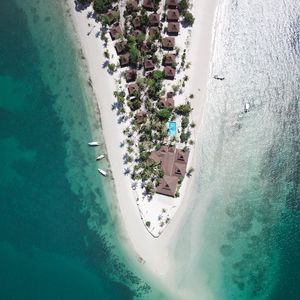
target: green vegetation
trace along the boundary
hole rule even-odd
[[[142,101],[138,96],[137,98],[128,100],[127,103],[129,107],[132,111],[134,111],[138,110],[141,106],[142,105]]]
[[[164,75],[162,71],[158,70],[155,70],[153,73],[153,78],[158,81],[163,79]]]
[[[175,111],[178,115],[189,116],[189,115],[192,110],[192,109],[189,102],[187,104],[183,104],[178,106],[175,110]]]
[[[188,25],[188,26],[192,26],[194,23],[195,19],[192,13],[188,11],[186,13],[185,11],[184,19],[184,23]]]
[[[108,50],[105,50],[104,53],[104,57],[108,59],[110,58],[110,56]]]
[[[148,26],[149,22],[149,18],[146,12],[147,11],[142,10],[141,17],[141,26],[144,27]]]
[[[187,174],[188,177],[192,177],[191,176],[194,171],[194,168],[191,167],[188,171]]]
[[[114,1],[110,0],[93,0],[93,4],[94,10],[98,13],[105,13],[107,12],[110,7],[111,9],[112,3]]]
[[[189,7],[189,0],[182,0],[178,3],[178,7],[179,11],[183,14],[186,12]]]
[[[106,15],[102,15],[100,18],[100,20],[102,24],[104,27],[108,25],[109,25],[109,19]]]
[[[162,120],[168,121],[170,118],[172,114],[173,113],[169,110],[165,108],[164,108],[160,110],[159,109],[158,114],[159,118]]]
[[[129,51],[130,57],[130,63],[133,65],[137,65],[137,64],[139,61],[141,57],[141,53],[140,52],[136,46],[137,45],[133,44],[130,47]]]
[[[181,143],[187,143],[189,138],[190,138],[191,133],[189,132],[191,131],[183,131],[180,135],[180,139]]]
[[[110,63],[109,65],[108,63],[108,68],[109,72],[114,73],[116,70],[116,65],[112,63]]]
[[[125,21],[122,27],[122,34],[127,45],[123,53],[129,52],[130,69],[134,69],[137,75],[136,82],[138,86],[137,91],[129,95],[124,86],[124,71],[117,82],[117,89],[114,93],[116,100],[112,105],[118,116],[118,122],[127,124],[123,132],[125,136],[124,140],[120,145],[126,152],[123,158],[125,164],[128,164],[125,172],[134,180],[140,180],[148,196],[153,196],[164,174],[161,164],[148,159],[153,149],[158,150],[163,146],[176,145],[179,141],[186,144],[184,149],[188,149],[188,145],[192,142],[190,138],[192,125],[189,119],[192,109],[189,101],[174,108],[165,107],[166,103],[161,101],[161,97],[166,97],[166,93],[174,91],[174,94],[182,93],[185,85],[189,78],[185,74],[173,83],[172,88],[164,83],[164,73],[161,69],[163,52],[160,46],[162,37],[159,32],[155,38],[149,37],[149,13],[139,6],[136,11],[127,2],[124,14]],[[93,0],[93,5],[104,27],[112,26],[113,21],[103,14],[113,8],[114,22],[120,18],[119,14],[113,7],[116,0]],[[195,17],[188,11],[189,5],[189,0],[180,0],[179,5],[180,13],[187,25],[192,25]],[[168,133],[167,122],[174,118],[181,120],[181,134],[171,138]],[[187,68],[186,61],[186,50],[181,51],[178,47],[174,47],[177,58],[173,68],[179,67],[183,71]],[[107,61],[107,68],[110,73],[116,72],[117,66],[108,61],[116,58],[106,50],[104,54]],[[149,73],[142,69],[145,58],[151,59],[156,67]],[[136,16],[140,16],[141,24],[140,32],[135,30],[132,21]],[[101,39],[107,44],[107,28],[101,32]],[[179,196],[180,183],[184,179],[180,177],[176,196]],[[153,0],[156,8],[159,7],[161,0]],[[151,227],[150,221],[146,221],[146,226]],[[79,0],[83,2],[92,0]],[[161,32],[163,26],[159,26]]]
[[[181,125],[183,129],[184,129],[188,127],[189,123],[189,118],[185,116],[183,118],[182,116]]]

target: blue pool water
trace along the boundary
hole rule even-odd
[[[170,136],[176,136],[176,122],[169,122],[168,125],[168,132]]]

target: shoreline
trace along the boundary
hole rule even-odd
[[[147,269],[155,274],[165,278],[170,271],[173,260],[170,245],[180,238],[175,236],[177,227],[184,221],[183,217],[188,205],[188,199],[194,185],[195,173],[190,179],[186,178],[181,191],[183,200],[175,216],[159,238],[154,239],[145,227],[140,215],[135,196],[131,188],[131,182],[128,176],[123,175],[123,165],[122,152],[119,146],[123,138],[122,127],[118,124],[115,112],[111,109],[111,105],[115,102],[113,94],[115,87],[114,79],[102,65],[105,61],[100,38],[88,33],[93,31],[94,26],[101,26],[92,19],[87,17],[87,10],[76,11],[74,1],[67,0],[67,5],[71,10],[71,14],[76,33],[79,39],[89,72],[93,89],[101,115],[101,121],[108,157],[113,175],[113,179],[121,215],[120,225],[124,225],[121,236],[127,239],[133,248],[135,253],[136,264],[142,261]],[[192,93],[196,96],[191,101],[193,109],[192,118],[197,124],[192,136],[197,136],[200,131],[206,94],[206,89],[213,43],[213,24],[217,0],[210,2],[202,0],[192,4],[196,20],[191,30],[191,44],[187,56],[187,61],[192,61],[192,66],[188,73],[190,79],[186,87],[187,95]],[[197,159],[195,153],[191,153],[189,165],[196,166]],[[195,143],[192,152],[199,146],[199,138]],[[202,70],[200,74],[195,71]]]

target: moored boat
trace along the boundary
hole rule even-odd
[[[98,169],[99,173],[104,176],[107,176],[107,172],[99,168]]]
[[[244,105],[244,112],[247,113],[248,112],[250,108],[250,105],[247,101]]]
[[[91,141],[93,142],[89,142],[88,145],[91,146],[99,146],[99,142],[95,141]]]
[[[102,154],[98,156],[97,156],[96,160],[102,160],[105,156],[106,155]]]

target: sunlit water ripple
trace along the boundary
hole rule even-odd
[[[260,1],[238,0],[221,0],[216,19],[216,39],[203,127],[200,165],[201,171],[198,192],[192,201],[193,209],[190,223],[198,227],[197,246],[190,242],[193,263],[189,265],[184,281],[189,290],[203,285],[203,281],[210,287],[212,299],[300,299],[299,279],[297,268],[300,264],[299,250],[300,242],[300,218],[299,214],[300,202],[299,117],[300,67],[300,6],[297,0],[268,0]],[[205,223],[200,222],[199,215],[207,210]],[[250,103],[250,112],[243,113],[245,102]],[[178,255],[184,253],[186,244],[178,247]],[[212,79],[214,75],[225,77],[223,81]],[[199,295],[204,292],[199,287]],[[198,297],[205,299],[209,296]]]

